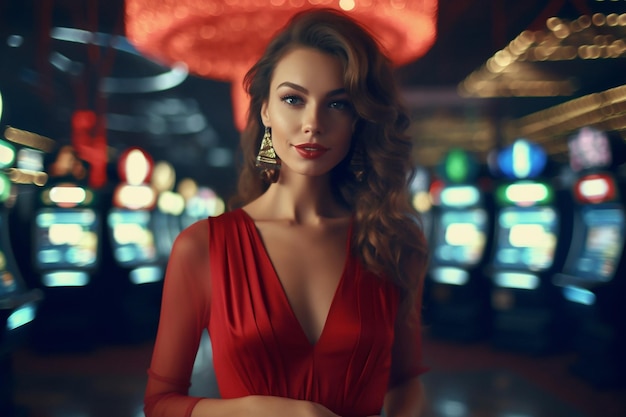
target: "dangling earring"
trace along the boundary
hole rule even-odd
[[[271,135],[271,131],[269,127],[265,127],[265,131],[261,143],[259,151],[256,158],[255,166],[261,170],[262,176],[267,182],[275,182],[277,178],[277,173],[281,166],[281,162],[276,153],[273,147]]]

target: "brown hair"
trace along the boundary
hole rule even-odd
[[[405,132],[409,124],[409,119],[400,101],[390,62],[373,36],[362,26],[343,13],[332,9],[313,9],[296,15],[270,43],[261,59],[249,70],[244,79],[244,86],[251,98],[246,129],[241,138],[242,163],[238,186],[238,194],[232,201],[231,207],[245,204],[262,194],[274,179],[261,176],[255,166],[255,159],[264,130],[260,114],[263,101],[269,96],[269,87],[275,66],[284,55],[295,47],[311,47],[339,58],[345,69],[344,84],[357,115],[356,126],[349,155],[332,172],[332,183],[336,196],[355,212],[353,247],[365,265],[374,272],[389,278],[398,286],[410,306],[413,300],[419,300],[427,263],[427,245],[419,224],[421,220],[409,202],[408,182],[413,170],[411,155],[412,142]],[[355,169],[363,170],[363,177],[353,175]]]

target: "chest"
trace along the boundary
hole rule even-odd
[[[264,249],[271,262],[277,279],[292,310],[308,339],[312,342],[318,339],[322,332],[337,289],[343,274],[348,254],[348,229],[347,225],[324,228],[313,228],[300,226],[268,227],[261,225],[258,228]]]

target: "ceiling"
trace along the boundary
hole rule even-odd
[[[166,159],[174,164],[179,178],[189,176],[225,195],[234,189],[236,152],[238,133],[234,127],[230,99],[230,84],[189,76],[173,89],[157,92],[112,91],[99,95],[100,80],[108,77],[121,82],[136,77],[154,77],[172,70],[109,43],[99,48],[54,39],[49,35],[54,27],[76,28],[108,34],[124,35],[123,0],[1,0],[0,5],[0,58],[0,90],[5,98],[2,123],[44,135],[62,143],[69,143],[71,134],[70,118],[75,109],[88,108],[107,115],[107,141],[112,159],[129,146],[142,146],[150,152],[155,160]],[[435,44],[420,60],[396,69],[396,75],[411,111],[414,122],[410,132],[416,143],[415,161],[426,166],[435,165],[448,148],[459,146],[485,156],[488,151],[511,140],[517,132],[507,127],[520,118],[582,96],[622,85],[626,82],[625,53],[618,58],[589,61],[526,63],[544,75],[573,81],[577,88],[569,96],[482,98],[460,96],[458,85],[525,30],[543,30],[550,16],[573,20],[581,15],[620,13],[626,12],[626,1],[563,0],[510,2],[503,0],[439,0],[438,35]],[[57,52],[73,61],[62,70],[62,62],[54,67],[47,58]],[[7,42],[14,33],[23,36],[20,47],[8,47]],[[555,155],[563,148],[553,147]]]

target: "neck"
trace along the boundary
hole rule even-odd
[[[286,175],[280,174],[278,182],[271,185],[261,198],[266,205],[274,208],[273,212],[277,218],[287,219],[297,223],[318,223],[325,218],[343,217],[347,214],[346,208],[338,202],[333,194],[330,182],[330,175],[315,177],[296,175]]]

